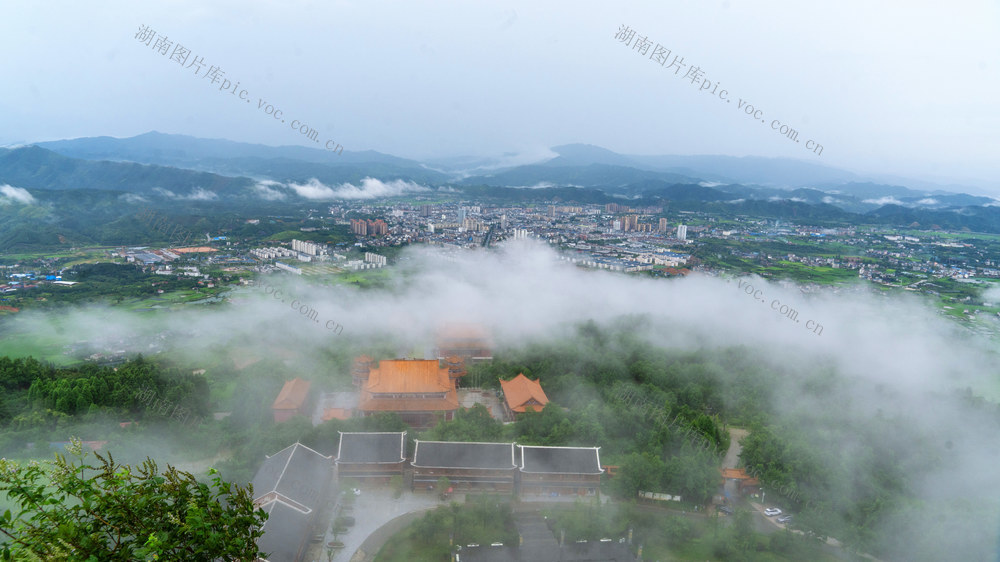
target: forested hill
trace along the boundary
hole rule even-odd
[[[90,189],[119,191],[140,194],[161,193],[166,190],[181,196],[198,197],[197,192],[191,192],[197,188],[217,194],[239,194],[252,185],[254,181],[243,177],[232,177],[165,166],[140,164],[128,162],[94,161],[75,159],[35,146],[13,149],[0,149],[0,184],[7,184],[18,187],[57,190]]]

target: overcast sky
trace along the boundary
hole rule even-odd
[[[296,119],[348,150],[375,150],[410,158],[511,153],[540,156],[559,144],[587,143],[630,154],[715,154],[789,157],[854,170],[975,184],[1000,194],[1000,3],[994,1],[906,2],[687,1],[626,3],[566,1],[440,2],[320,1],[34,2],[5,0],[0,14],[0,145],[90,136],[131,137],[151,130],[274,145],[299,144],[321,148],[289,126]],[[143,24],[172,43],[165,56],[134,37]],[[685,61],[679,75],[650,59],[657,43]],[[624,24],[653,43],[645,54],[613,37]],[[198,74],[169,58],[178,43],[206,65]],[[774,119],[799,131],[798,144],[771,129]],[[702,70],[713,90],[682,77],[694,66]],[[205,74],[213,64],[226,73],[214,86]],[[237,91],[218,90],[225,80],[241,83]],[[264,113],[268,103],[282,112],[278,120]],[[807,140],[823,145],[822,155],[806,149]]]

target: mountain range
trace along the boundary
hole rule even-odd
[[[589,145],[576,144],[552,147],[548,155],[526,162],[508,155],[498,158],[459,157],[422,162],[372,151],[334,153],[300,146],[277,147],[152,132],[129,138],[96,137],[38,143],[34,145],[0,149],[0,218],[31,202],[48,205],[58,214],[59,201],[79,200],[56,192],[86,190],[103,194],[105,212],[151,202],[221,210],[236,204],[241,209],[396,196],[487,200],[499,203],[555,200],[580,203],[631,202],[713,212],[795,218],[809,217],[818,221],[934,226],[1000,233],[1000,208],[993,198],[926,186],[898,185],[844,170],[791,159],[722,156],[628,155]]]

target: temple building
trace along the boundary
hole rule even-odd
[[[465,358],[456,355],[452,355],[444,359],[444,362],[449,371],[449,377],[456,382],[457,387],[457,381],[467,374],[467,370],[465,366]]]
[[[351,372],[354,385],[360,387],[367,381],[370,369],[375,363],[374,359],[367,355],[362,355],[354,359]]]
[[[414,490],[433,488],[441,477],[448,478],[452,487],[457,490],[476,490],[496,492],[513,492],[516,475],[515,450],[514,443],[487,443],[424,441],[417,440],[412,461]]]
[[[366,416],[381,412],[394,412],[400,415],[403,421],[415,428],[425,428],[436,424],[438,419],[451,420],[459,406],[455,384],[449,374],[449,368],[441,367],[438,360],[381,360],[376,367],[371,367],[361,389],[358,409],[359,415]]]
[[[365,483],[388,483],[392,476],[397,475],[402,477],[405,460],[405,431],[403,432],[339,432],[340,438],[335,464],[338,479],[353,478]]]
[[[599,493],[601,475],[604,471],[600,464],[599,447],[573,447],[527,446],[518,445],[520,452],[520,494],[525,495],[595,495]]]
[[[322,533],[328,524],[319,515],[329,493],[332,473],[331,457],[325,456],[298,442],[266,458],[253,477],[254,504],[268,513],[268,520],[262,525],[263,535],[257,543],[261,551],[267,553],[266,562],[298,562],[304,558],[311,536],[317,532]]]
[[[519,373],[516,377],[508,381],[502,380],[500,382],[504,400],[503,404],[506,417],[511,421],[517,414],[521,414],[527,411],[540,411],[549,401],[537,380],[528,379],[523,373]]]
[[[449,324],[442,328],[437,334],[437,355],[440,360],[455,356],[473,360],[492,360],[492,341],[486,329],[477,324]]]
[[[286,382],[272,405],[273,416],[274,422],[283,422],[297,415],[309,415],[309,399],[310,382],[297,377],[292,380]]]

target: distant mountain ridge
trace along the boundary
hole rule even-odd
[[[999,202],[989,197],[880,183],[845,171],[793,159],[716,156],[627,155],[586,144],[560,145],[538,154],[535,163],[501,166],[502,162],[525,161],[510,153],[494,159],[456,158],[442,160],[442,171],[432,169],[433,165],[372,151],[348,152],[339,157],[327,151],[298,146],[277,147],[152,132],[129,138],[97,137],[48,142],[16,149],[0,149],[0,182],[24,188],[49,189],[101,189],[176,200],[210,200],[218,197],[283,201],[331,200],[357,196],[357,187],[371,178],[377,180],[369,198],[431,189],[460,190],[472,195],[503,194],[502,199],[523,201],[576,197],[579,201],[620,200],[719,203],[765,208],[748,202],[791,203],[834,208],[861,215],[903,218],[926,211],[935,213],[932,224],[951,223],[948,213],[962,215],[966,222],[989,215]],[[516,194],[506,189],[523,189],[534,193]],[[385,182],[406,182],[387,189]],[[587,190],[601,191],[605,197],[598,197]]]
[[[340,156],[329,151],[297,146],[283,146],[275,147],[217,139],[204,139],[183,135],[163,134],[156,131],[128,138],[93,137],[37,143],[36,145],[69,157],[92,160],[127,161],[199,170],[223,175],[257,177],[284,182],[288,181],[305,182],[314,177],[325,183],[359,182],[365,177],[374,176],[386,179],[403,179],[425,182],[442,182],[448,179],[447,175],[430,170],[418,162],[373,151],[345,151]]]
[[[37,146],[29,146],[15,149],[0,149],[0,183],[6,183],[17,187],[56,190],[94,189],[111,190],[133,193],[152,193],[158,190],[178,190],[185,193],[198,188],[218,194],[236,194],[253,184],[251,180],[159,165],[124,162],[93,161],[67,157]]]

